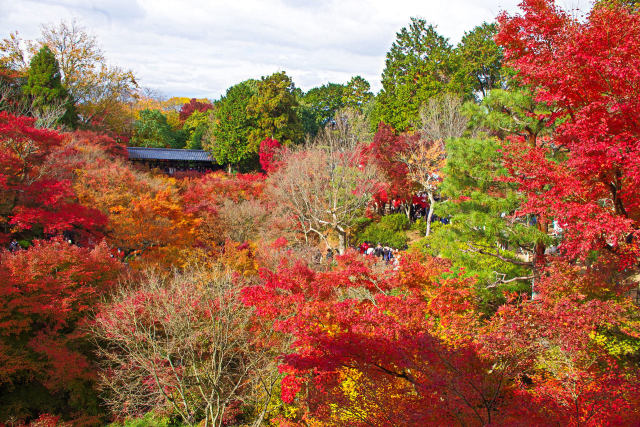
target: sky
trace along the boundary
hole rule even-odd
[[[295,84],[305,91],[328,82],[345,83],[353,76],[360,75],[369,81],[375,93],[380,89],[380,77],[385,65],[385,56],[400,29],[408,25],[411,17],[423,18],[454,44],[458,43],[465,32],[486,21],[491,21],[502,11],[516,13],[518,0],[188,0],[0,0],[0,39],[17,30],[23,39],[38,39],[41,25],[74,20],[96,37],[110,64],[133,70],[141,86],[152,89],[166,96],[206,97],[213,100],[224,94],[227,88],[241,81],[283,71],[293,78]],[[559,0],[559,4],[566,8],[587,10],[590,6],[589,0]]]

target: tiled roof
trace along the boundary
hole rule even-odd
[[[214,160],[207,151],[201,150],[175,149],[142,147],[127,147],[128,154],[130,159],[168,160],[187,161],[202,161],[213,162]]]

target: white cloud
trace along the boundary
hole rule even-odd
[[[0,36],[4,37],[17,29],[24,38],[38,38],[40,24],[76,19],[83,26],[96,35],[110,62],[134,70],[143,86],[154,88],[168,95],[219,97],[231,85],[248,78],[255,78],[284,69],[304,91],[330,81],[345,82],[353,75],[360,75],[370,81],[374,90],[378,90],[386,53],[399,30],[408,24],[411,16],[423,17],[454,43],[458,42],[464,33],[485,21],[490,21],[502,10],[515,11],[519,0],[359,0],[107,0],[0,0]],[[588,8],[588,0],[564,0],[567,6]]]

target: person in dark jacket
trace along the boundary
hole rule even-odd
[[[333,250],[330,248],[327,249],[326,258],[327,262],[331,262],[333,258]]]
[[[374,252],[375,256],[380,257],[384,256],[383,255],[383,248],[380,243],[377,243],[376,247]]]
[[[9,249],[12,252],[18,251],[16,250],[20,249],[20,246],[17,240],[15,239],[14,239],[10,242]]]

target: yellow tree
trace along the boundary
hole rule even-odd
[[[160,110],[164,113],[167,118],[167,123],[175,130],[179,130],[182,126],[179,117],[179,112],[183,104],[188,103],[190,98],[186,97],[172,97],[168,99],[161,102],[161,106]]]
[[[85,125],[100,123],[109,127],[110,116],[121,112],[120,104],[130,102],[135,93],[137,83],[132,71],[108,65],[102,51],[98,45],[95,37],[88,33],[74,21],[69,23],[63,21],[57,25],[46,25],[42,27],[42,34],[38,44],[48,46],[54,53],[59,62],[64,83],[76,103],[81,123]]]
[[[22,74],[26,73],[29,62],[29,58],[26,52],[35,50],[28,45],[29,42],[26,42],[19,37],[19,33],[17,31],[10,34],[0,42],[0,68],[15,71]]]
[[[171,123],[172,114],[175,117],[176,126],[179,126],[179,121],[178,114],[181,107],[191,99],[187,97],[173,97],[166,99],[161,93],[149,88],[143,88],[133,107],[136,120],[139,118],[139,113],[144,110],[158,110],[165,114]]]
[[[429,209],[426,220],[426,237],[430,234],[430,224],[433,214],[434,206],[436,202],[435,197],[442,179],[441,172],[446,162],[446,156],[444,142],[441,140],[430,140],[415,138],[409,138],[409,145],[407,150],[399,156],[401,161],[407,166],[407,177],[412,181],[419,185],[429,198]]]

